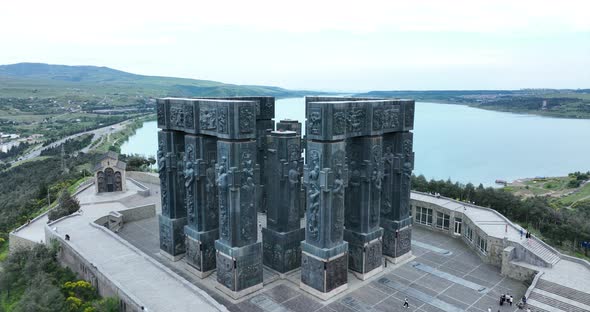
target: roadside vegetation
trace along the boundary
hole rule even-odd
[[[477,205],[490,208],[495,210],[539,236],[555,247],[568,254],[582,256],[589,251],[583,249],[581,245],[583,241],[590,241],[590,223],[586,220],[590,219],[590,200],[579,201],[571,207],[559,206],[548,197],[544,196],[533,196],[525,197],[515,194],[508,190],[500,188],[485,187],[481,184],[477,187],[470,183],[462,184],[448,180],[433,180],[427,181],[424,176],[412,176],[412,189],[423,192],[438,193],[444,196],[462,201],[472,202]]]
[[[70,270],[61,266],[57,261],[58,245],[47,246],[43,245],[38,245],[33,248],[22,248],[14,251],[2,262],[3,270],[0,276],[0,311],[6,312],[118,312],[118,301],[114,298],[100,298],[96,289],[88,282],[77,279],[76,275]]]

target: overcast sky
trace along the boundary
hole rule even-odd
[[[524,1],[520,0],[470,1],[349,1],[257,1],[253,0],[235,1],[139,1],[117,0],[85,1],[1,0],[0,5],[0,64],[31,62],[74,65],[100,65],[140,74],[206,79],[239,84],[262,84],[301,89],[357,91],[374,90],[568,88],[590,88],[590,1]]]

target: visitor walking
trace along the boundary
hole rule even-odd
[[[520,230],[520,239],[524,238],[523,237],[524,232],[522,228]]]
[[[511,307],[513,304],[513,297],[511,294],[509,297],[509,303]]]
[[[505,294],[503,294],[500,296],[500,300],[499,305],[502,306],[503,306],[505,299],[506,299]]]
[[[405,308],[409,308],[409,303],[407,297],[406,297],[404,301],[403,307]]]

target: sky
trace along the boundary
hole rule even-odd
[[[165,1],[103,0],[99,1],[39,0],[1,0],[0,5],[0,64],[39,62],[55,64],[105,66],[138,74],[206,79],[238,84],[272,85],[293,89],[342,91],[405,90],[559,88],[590,88],[590,0],[532,1],[525,0],[465,1],[333,1],[329,0],[265,1],[191,1],[169,0]]]

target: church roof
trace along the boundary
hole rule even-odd
[[[109,151],[101,156],[98,163],[95,166],[94,171],[101,171],[107,168],[107,167],[116,168],[121,170],[125,170],[126,168],[126,163],[122,161],[118,160],[118,154],[112,151]],[[107,159],[112,160],[112,165],[108,166],[103,166],[103,160],[104,160]]]

